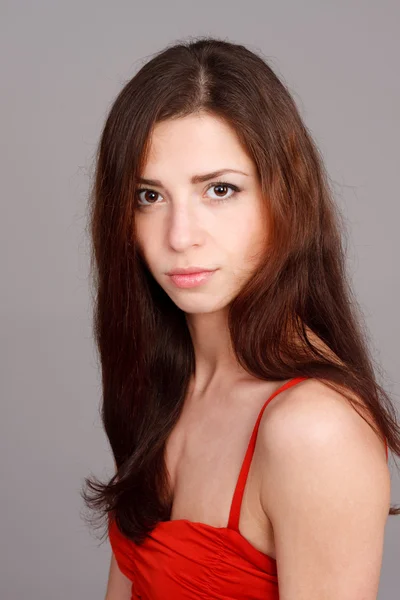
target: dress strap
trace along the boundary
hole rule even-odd
[[[248,474],[255,446],[259,425],[264,411],[269,402],[279,393],[287,389],[308,378],[309,377],[304,376],[302,377],[297,377],[290,380],[274,391],[264,404],[259,414],[252,433],[238,478],[232,501],[231,506],[228,524],[228,529],[233,529],[238,531],[240,512],[243,495]]]

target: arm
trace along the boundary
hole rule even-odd
[[[119,568],[114,552],[112,552],[111,556],[108,581],[105,600],[131,600],[132,590],[132,582]],[[116,464],[115,465],[116,473],[118,469]]]
[[[369,426],[348,403],[345,398],[318,381],[309,380],[289,390],[282,400],[272,404],[266,418],[261,421],[259,430],[263,469],[261,492],[262,506],[273,526],[279,583],[280,600],[376,600],[377,596],[383,550],[384,530],[390,504],[390,472],[387,465],[384,444]]]
[[[106,593],[105,600],[131,600],[131,593],[132,583],[120,570],[114,555],[113,553],[111,557],[108,582]]]

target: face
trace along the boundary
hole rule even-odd
[[[226,307],[249,278],[257,265],[266,242],[265,206],[255,165],[240,143],[235,131],[224,121],[214,116],[197,114],[156,124],[150,143],[149,156],[142,172],[136,197],[135,228],[139,248],[152,275],[178,307],[186,313],[202,313],[219,311]],[[167,273],[172,270],[187,267],[214,270],[211,274],[196,277],[174,278]],[[209,175],[217,171],[225,171],[218,175]]]

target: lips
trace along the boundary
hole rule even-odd
[[[189,275],[206,272],[211,272],[215,270],[216,269],[208,269],[200,267],[190,267],[186,268],[179,268],[172,270],[166,274],[171,275]]]
[[[177,287],[182,288],[189,288],[196,287],[208,281],[214,274],[217,270],[202,270],[204,271],[191,272],[193,273],[175,274],[169,275],[170,278]]]

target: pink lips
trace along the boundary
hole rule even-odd
[[[215,271],[204,271],[195,273],[187,274],[179,274],[169,275],[170,279],[172,280],[177,287],[184,288],[190,288],[195,287],[204,283],[210,279],[215,272]]]

